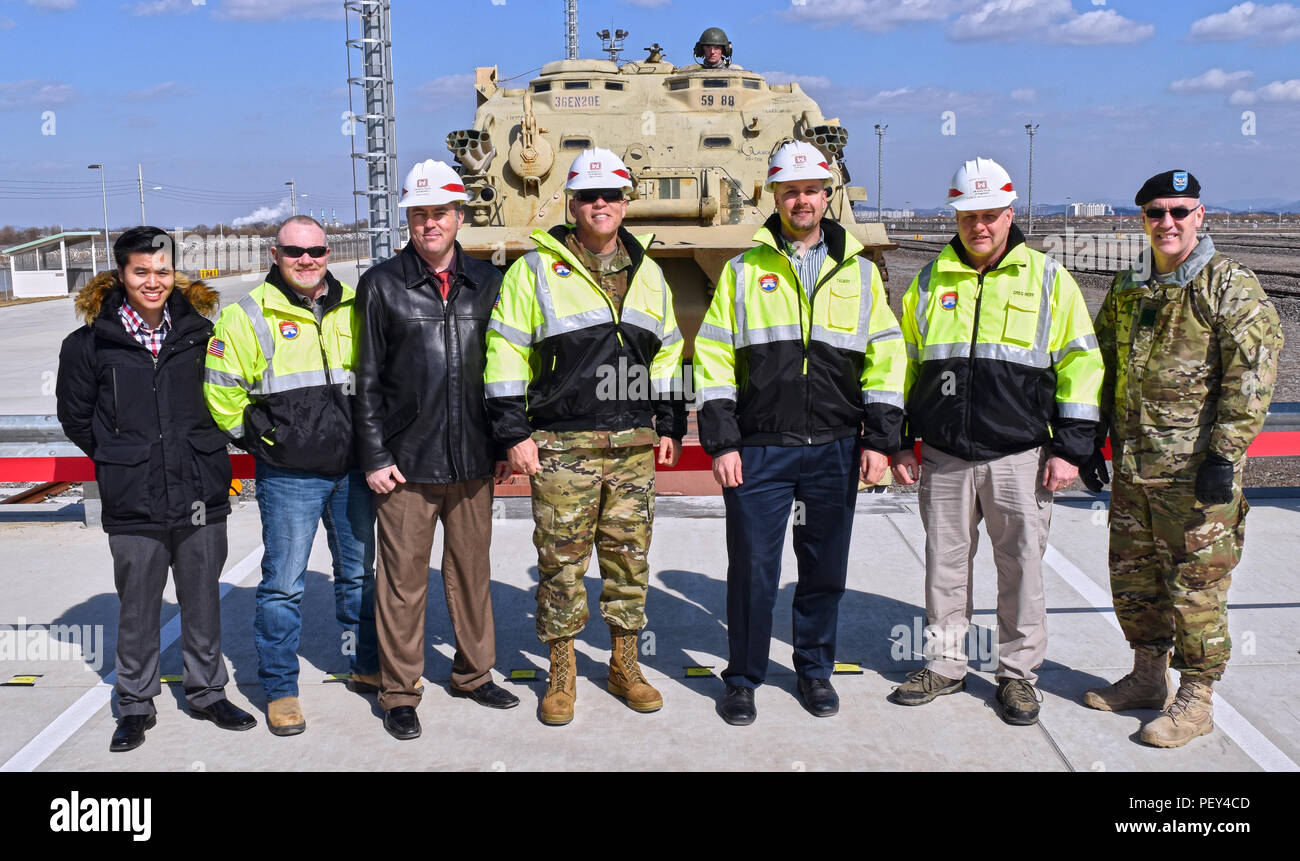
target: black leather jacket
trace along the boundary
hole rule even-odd
[[[484,393],[485,336],[493,305],[498,297],[502,276],[494,265],[471,257],[456,243],[457,266],[447,300],[441,299],[437,278],[430,274],[410,242],[400,253],[368,269],[359,280],[356,305],[361,316],[361,336],[356,368],[357,390],[352,409],[360,469],[370,471],[395,464],[408,482],[447,484],[490,476],[500,453],[492,440]]]

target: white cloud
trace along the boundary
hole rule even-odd
[[[1250,84],[1254,77],[1254,73],[1250,71],[1227,72],[1219,68],[1213,68],[1200,75],[1192,78],[1179,79],[1170,83],[1169,88],[1172,92],[1185,93],[1192,93],[1215,92],[1242,88]]]
[[[1036,40],[1079,45],[1130,44],[1150,38],[1156,30],[1152,25],[1130,20],[1109,9],[1078,14],[1070,0],[985,0],[980,6],[957,17],[948,29],[948,37],[956,41],[1003,41]]]
[[[1038,91],[1032,88],[1021,88],[1011,91],[1010,98],[1014,101],[1025,103],[1035,102],[1038,97]]]
[[[934,87],[905,87],[857,96],[848,96],[846,102],[849,107],[858,110],[887,111],[902,113],[933,113],[938,117],[942,112],[951,110],[958,113],[987,103],[987,98],[974,94]]]
[[[236,229],[260,222],[274,223],[284,219],[290,215],[291,209],[290,199],[286,196],[275,207],[261,206],[248,215],[233,219],[230,224]]]
[[[78,97],[73,87],[60,81],[40,79],[27,79],[13,82],[0,82],[0,110],[11,110],[32,108],[44,110],[70,103]]]
[[[124,101],[137,102],[150,102],[158,99],[185,95],[185,90],[174,81],[169,81],[148,88],[128,91],[122,97]]]
[[[809,0],[805,5],[793,6],[782,15],[789,20],[808,21],[816,26],[841,27],[847,25],[869,32],[885,32],[911,22],[945,20],[955,13],[972,5],[972,0]]]
[[[447,107],[450,102],[459,101],[472,104],[471,99],[474,93],[475,75],[470,73],[460,73],[441,76],[422,83],[413,91],[416,99],[416,110],[425,111],[434,111]]]
[[[792,74],[782,71],[759,72],[770,84],[779,84],[797,83],[804,89],[829,89],[832,85],[831,80],[825,76]]]
[[[1229,103],[1233,105],[1251,105],[1257,102],[1276,103],[1300,102],[1300,79],[1292,79],[1287,81],[1274,81],[1254,91],[1240,89],[1233,92],[1229,99]]]
[[[224,0],[214,13],[215,17],[234,20],[267,21],[308,18],[334,20],[342,18],[344,12],[342,3],[335,0],[275,0],[271,3],[266,0]]]
[[[133,16],[148,17],[176,13],[187,13],[195,11],[201,7],[197,6],[190,0],[142,0],[142,2],[136,2],[130,10]]]
[[[1280,3],[1269,5],[1246,2],[1234,6],[1226,12],[1213,14],[1192,23],[1189,34],[1191,38],[1209,41],[1235,41],[1254,37],[1274,41],[1288,41],[1300,38],[1300,9],[1290,3]]]
[[[1156,32],[1153,25],[1133,21],[1125,18],[1112,9],[1088,12],[1071,18],[1053,29],[1051,33],[1052,40],[1068,44],[1083,45],[1116,44],[1132,44],[1149,38]]]

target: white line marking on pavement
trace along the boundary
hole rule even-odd
[[[65,742],[110,700],[116,678],[115,669],[83,695],[0,767],[0,772],[31,772]],[[259,567],[263,549],[260,545],[222,575],[219,581],[220,599],[224,599],[231,589]],[[180,635],[180,609],[161,630],[160,653],[166,650]]]
[[[1300,771],[1300,767],[1266,737],[1225,699],[1216,691],[1213,696],[1215,707],[1215,722],[1250,758],[1267,771]],[[1050,567],[1069,585],[1094,607],[1109,610],[1103,615],[1119,630],[1120,625],[1113,611],[1111,596],[1049,543],[1043,562]]]

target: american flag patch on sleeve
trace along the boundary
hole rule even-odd
[[[210,342],[207,352],[208,354],[218,358],[224,358],[224,342],[215,338]]]

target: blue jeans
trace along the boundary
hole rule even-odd
[[[324,521],[333,567],[336,618],[343,625],[342,652],[351,655],[351,672],[368,674],[378,672],[378,655],[374,608],[375,518],[373,496],[360,472],[328,475],[278,468],[258,460],[256,467],[255,495],[260,509],[263,542],[262,581],[257,590],[254,635],[259,661],[259,676],[268,700],[298,695],[299,662],[297,653],[302,629],[301,605],[306,568],[319,521]]]

